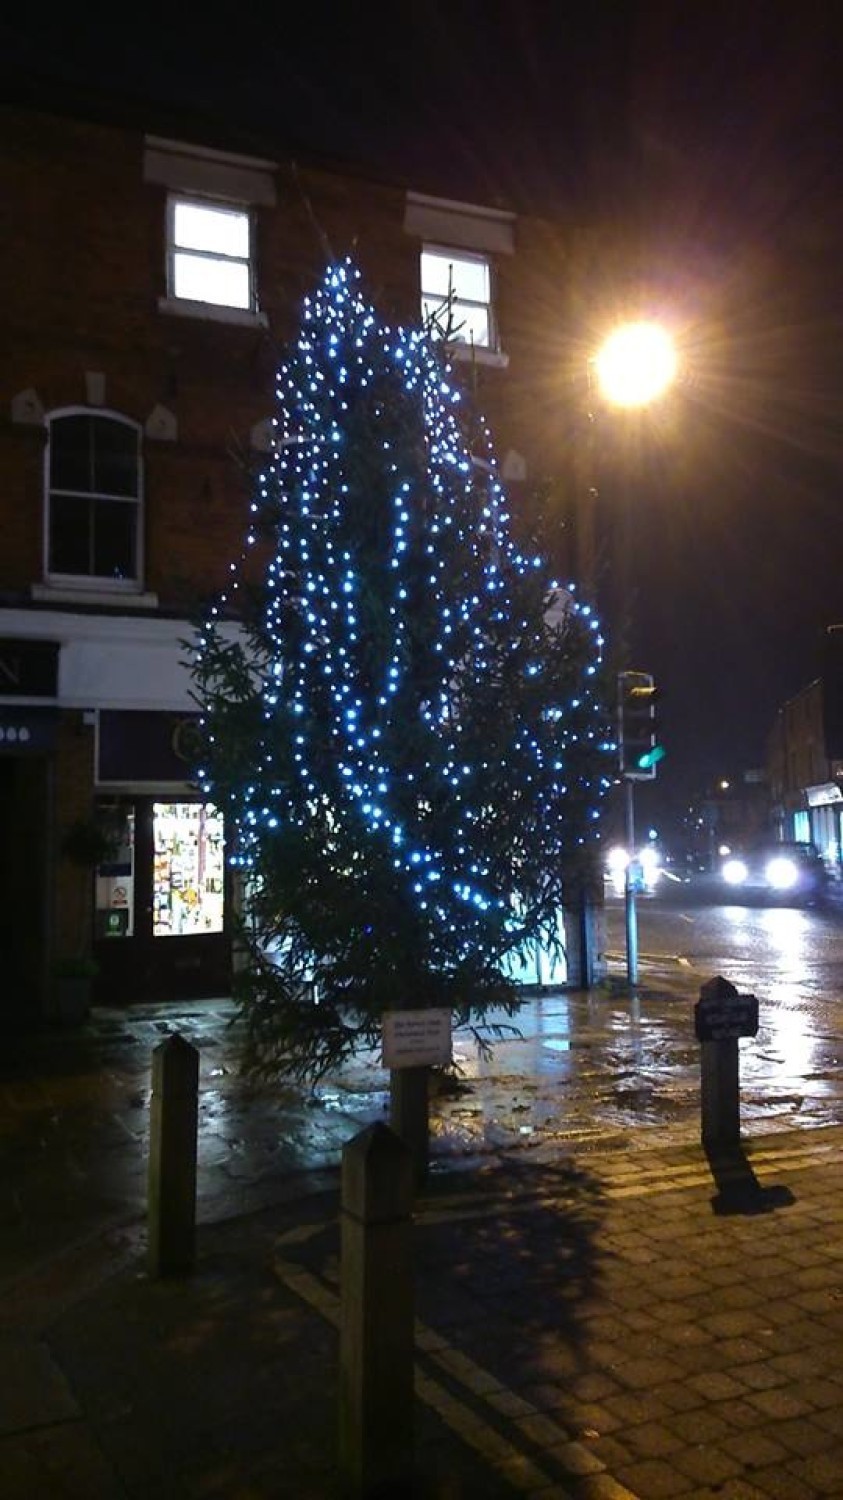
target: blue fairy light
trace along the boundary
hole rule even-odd
[[[264,741],[255,746],[254,763],[263,767],[264,785],[232,789],[227,808],[236,826],[237,859],[250,857],[245,839],[292,826],[308,829],[317,815],[339,848],[386,850],[397,878],[458,950],[467,955],[484,927],[471,924],[512,905],[483,855],[490,785],[510,786],[541,807],[542,836],[551,841],[554,821],[565,822],[564,804],[575,757],[595,734],[587,720],[601,711],[595,690],[603,643],[592,610],[554,582],[570,619],[589,631],[592,655],[565,701],[548,704],[540,723],[514,718],[509,738],[497,735],[480,756],[466,755],[466,704],[492,703],[501,673],[541,694],[544,644],[520,600],[545,573],[542,558],[523,555],[511,538],[506,499],[487,430],[480,432],[476,461],[466,447],[462,395],[442,366],[441,353],[418,329],[385,328],[360,294],[360,275],[348,260],[332,268],[303,309],[303,330],[278,373],[275,452],[260,477],[252,516],[272,515],[276,555],[270,564],[260,638],[267,662],[260,675]],[[379,435],[384,522],[376,541],[368,537],[369,521],[348,424],[350,412],[365,409]],[[407,445],[377,391],[391,378],[424,438]],[[610,777],[592,769],[586,777],[587,819],[596,819]],[[233,592],[261,529],[253,519],[229,591]],[[429,678],[423,703],[413,700],[414,674],[422,655]],[[429,799],[435,786],[447,815],[433,814]],[[297,725],[288,747],[281,739],[283,723]],[[203,789],[215,783],[212,764],[202,772]],[[606,735],[597,735],[599,751],[612,754]],[[219,614],[208,614],[207,634],[212,634]]]

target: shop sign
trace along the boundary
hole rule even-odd
[[[59,647],[58,643],[43,640],[0,638],[0,697],[31,698],[56,698],[58,689],[58,663]]]
[[[16,707],[0,708],[0,754],[24,755],[50,753],[55,744],[58,713],[53,709],[42,709],[22,706]]]
[[[195,775],[198,751],[198,715],[165,712],[102,710],[99,715],[98,784],[121,783],[188,783]]]
[[[806,797],[809,807],[818,807],[836,804],[843,801],[843,792],[837,783],[827,783],[805,788]]]

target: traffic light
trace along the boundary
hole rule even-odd
[[[625,778],[640,780],[655,779],[658,763],[666,753],[658,740],[656,717],[657,691],[652,674],[634,671],[624,671],[618,675],[618,742],[620,770]]]

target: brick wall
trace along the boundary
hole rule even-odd
[[[164,313],[166,187],[143,181],[144,138],[141,132],[6,110],[0,148],[0,183],[8,229],[0,243],[0,279],[8,292],[4,407],[17,392],[33,387],[46,410],[87,402],[86,371],[105,376],[104,406],[143,423],[156,405],[164,406],[178,420],[178,442],[146,440],[146,585],[169,611],[219,587],[242,536],[248,504],[249,433],[272,409],[278,348],[296,327],[301,298],[319,278],[328,254],[353,253],[363,271],[367,291],[386,315],[410,322],[418,316],[418,242],[403,231],[405,191],[357,176],[281,162],[275,175],[277,206],[256,209],[260,303],[269,327],[245,327]],[[572,236],[534,221],[518,221],[516,255],[498,257],[498,309],[510,369],[464,369],[490,422],[500,457],[512,446],[528,457],[535,478],[563,464],[571,318],[565,290]],[[0,556],[0,591],[20,591],[41,577],[43,428],[14,427],[0,441],[0,495],[6,544]]]

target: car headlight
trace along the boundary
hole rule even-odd
[[[726,883],[732,885],[739,885],[744,883],[748,876],[748,867],[742,859],[732,858],[726,861],[722,868],[722,876]]]
[[[621,873],[625,870],[629,857],[626,849],[619,847],[614,847],[608,851],[606,858],[607,868],[610,874],[614,875],[619,872]]]
[[[780,890],[792,889],[799,882],[799,869],[796,863],[785,856],[775,856],[767,862],[765,869],[765,878],[767,882],[773,889]]]

